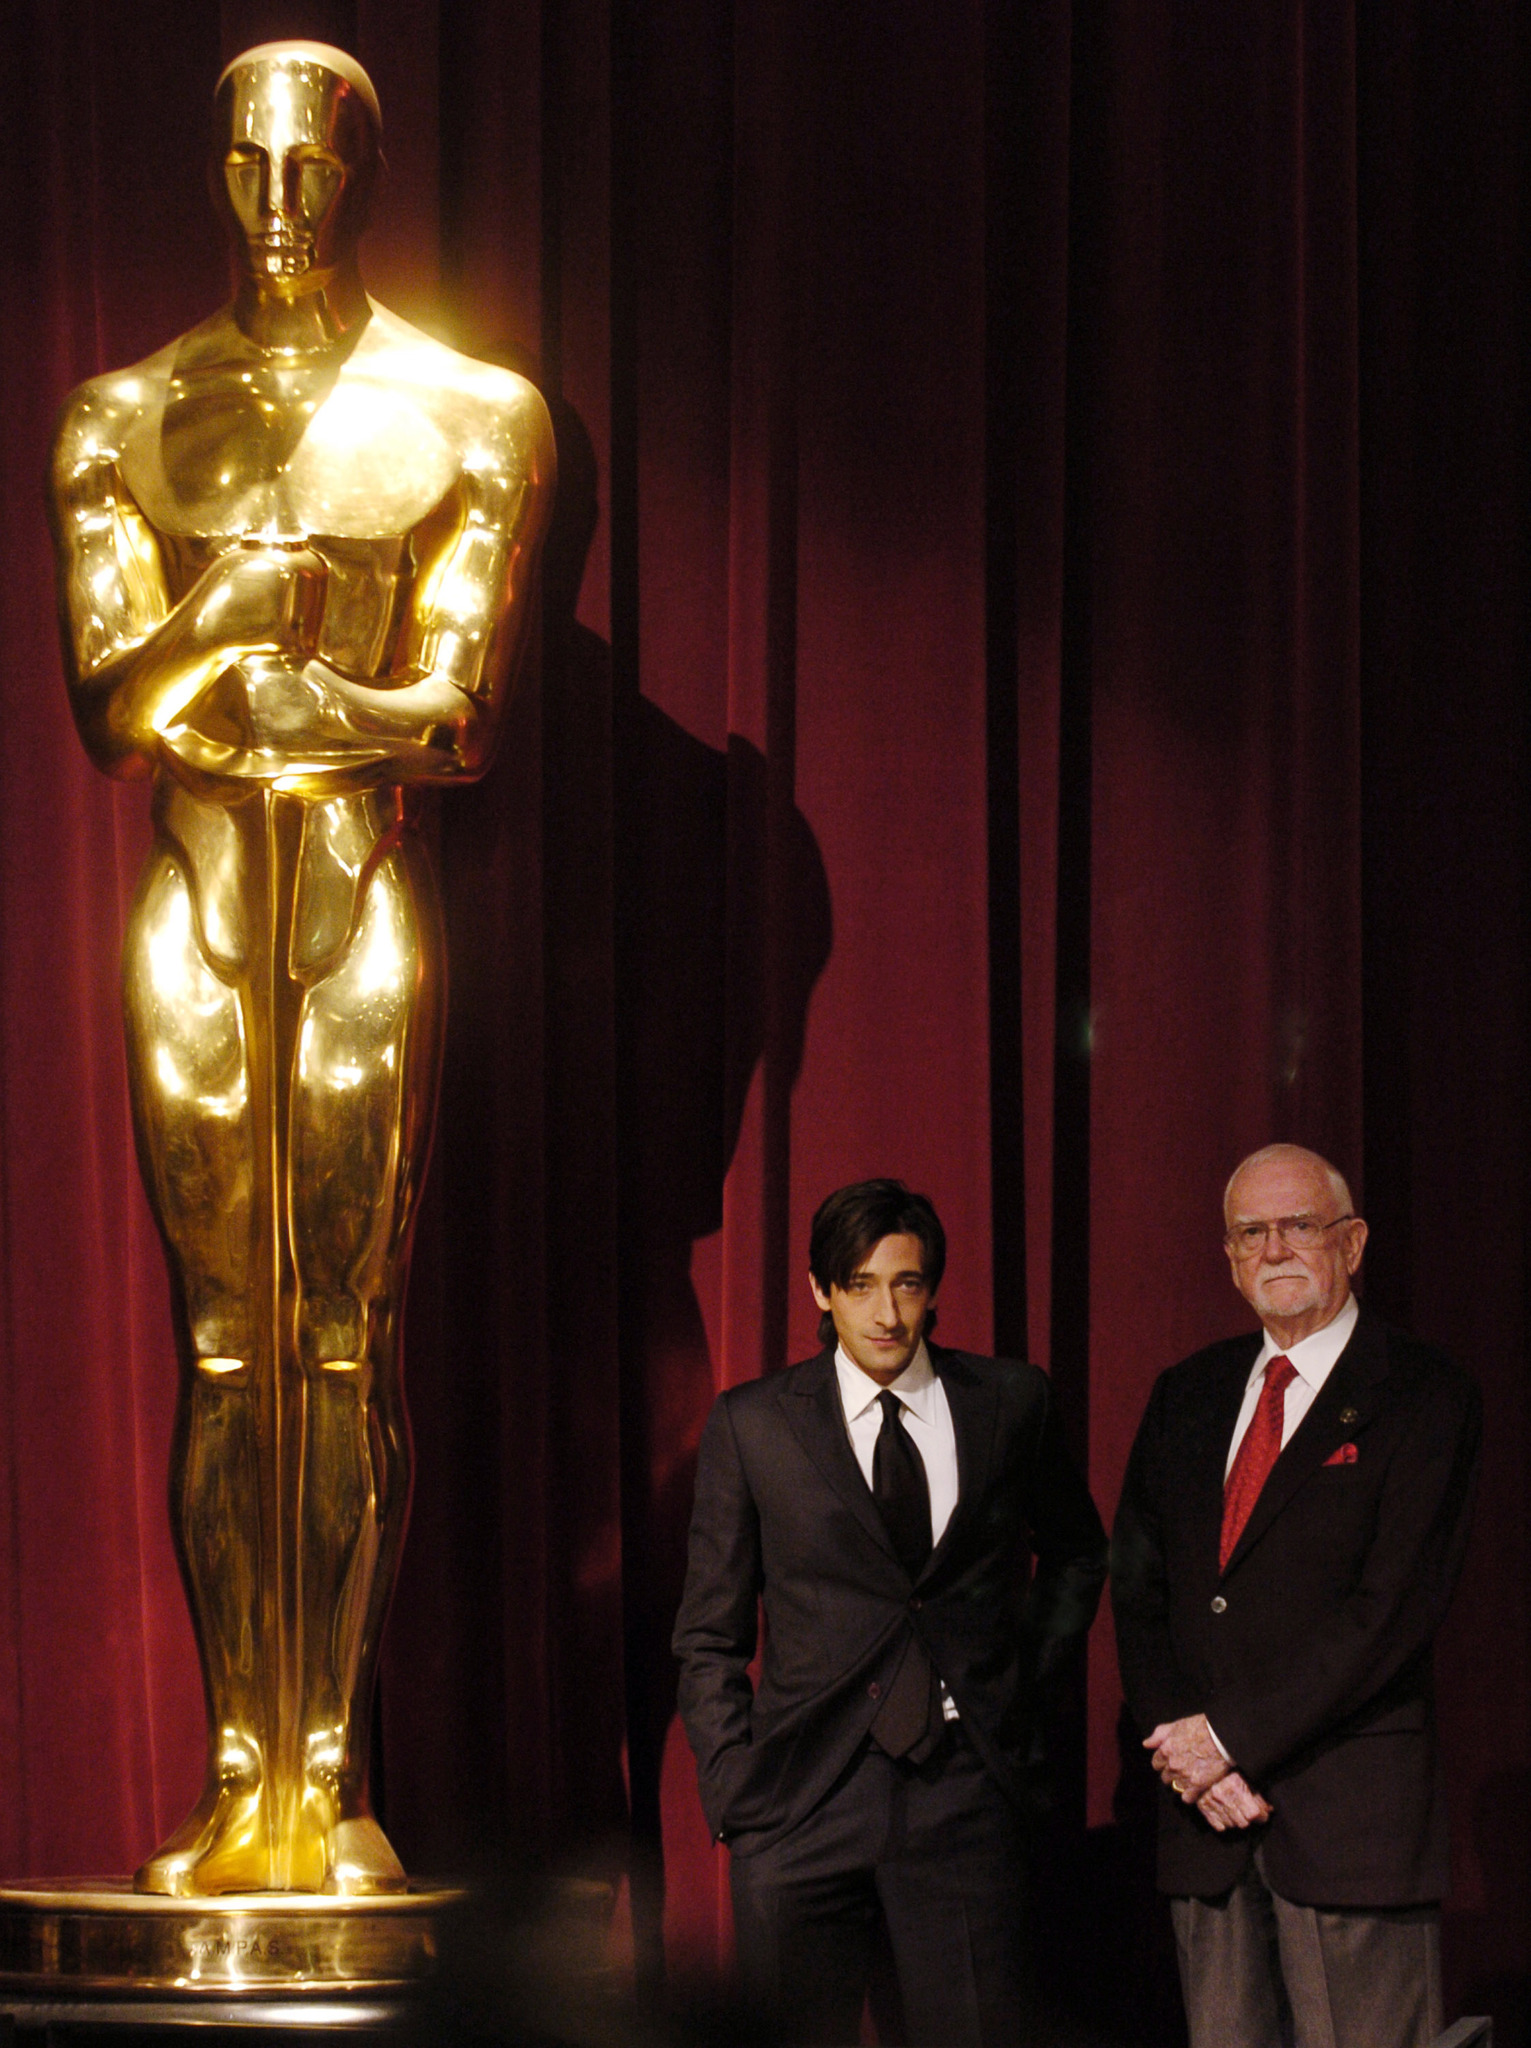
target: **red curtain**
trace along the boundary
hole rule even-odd
[[[1241,1153],[1276,1135],[1313,1143],[1352,1170],[1373,1227],[1369,1297],[1478,1371],[1490,1413],[1485,1489],[1469,1574],[1442,1647],[1441,1713],[1458,1836],[1448,1949],[1458,2001],[1525,2025],[1531,1628],[1527,1564],[1528,904],[1528,51],[1513,1],[1075,7],[1062,0],[558,0],[223,0],[21,0],[4,82],[0,950],[0,1870],[27,1875],[131,1868],[191,1802],[201,1768],[200,1692],[163,1510],[173,1379],[162,1270],[131,1156],[115,984],[121,918],[147,837],[143,800],[87,768],[63,704],[40,485],[52,410],[83,375],[142,356],[218,303],[224,263],[203,191],[203,109],[222,61],[269,35],[312,34],[355,50],[379,86],[390,175],[365,257],[374,296],[466,348],[537,376],[556,413],[562,473],[539,670],[513,708],[492,774],[438,810],[454,991],[442,1111],[408,1319],[416,1504],[385,1660],[378,1753],[389,1828],[414,1871],[488,1868],[509,1849],[566,1853],[625,1882],[639,1966],[707,1972],[727,1953],[726,1898],[674,1722],[670,1655],[696,1436],[713,1392],[814,1346],[803,1254],[812,1207],[842,1180],[895,1172],[934,1196],[953,1239],[942,1334],[1049,1364],[1107,1514],[1149,1384],[1163,1365],[1242,1321],[1215,1242],[1221,1181]],[[1109,1615],[1092,1640],[1084,1775],[1096,1831],[1126,1811]]]

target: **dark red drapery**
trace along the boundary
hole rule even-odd
[[[269,34],[314,34],[355,49],[380,88],[390,170],[366,272],[385,304],[538,376],[556,411],[564,485],[549,563],[542,673],[514,708],[495,770],[438,815],[455,993],[442,1116],[409,1318],[417,1502],[384,1669],[382,1757],[389,1825],[413,1868],[466,1868],[506,1845],[596,1844],[615,1870],[632,1835],[640,1954],[662,1911],[672,1959],[705,1967],[726,1941],[719,1883],[674,1728],[669,1653],[696,1433],[713,1391],[813,1345],[802,1255],[812,1206],[840,1180],[893,1171],[934,1195],[954,1240],[942,1329],[1049,1363],[1108,1513],[1147,1387],[1164,1363],[1240,1322],[1215,1241],[1218,1189],[1241,1152],[1283,1134],[1330,1151],[1365,1188],[1371,1298],[1474,1366],[1488,1398],[1488,1459],[1477,1542],[1441,1659],[1458,1854],[1448,1951],[1461,1998],[1525,2014],[1531,1629],[1527,1566],[1528,843],[1527,43],[1512,1],[1071,7],[1068,0],[554,0],[512,9],[480,0],[21,1],[4,82],[0,881],[0,1870],[126,1869],[189,1804],[199,1773],[202,1709],[162,1503],[173,1378],[160,1265],[131,1156],[115,991],[119,925],[146,837],[142,800],[93,776],[67,724],[39,487],[51,411],[81,376],[144,354],[217,303],[225,273],[201,183],[202,112],[221,61]],[[1105,1825],[1119,1774],[1110,1619],[1091,1645],[1087,1806]]]

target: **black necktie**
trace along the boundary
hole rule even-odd
[[[924,1463],[903,1426],[901,1402],[891,1391],[878,1394],[883,1419],[874,1449],[872,1491],[899,1558],[911,1578],[917,1577],[932,1552],[932,1534],[929,1492]]]
[[[883,1418],[873,1452],[873,1493],[899,1559],[911,1579],[917,1578],[933,1549],[928,1484],[924,1465],[902,1422],[902,1404],[890,1390],[879,1394]],[[890,1755],[921,1761],[934,1751],[944,1725],[939,1685],[919,1636],[911,1631],[893,1679],[884,1692],[870,1731],[873,1740]]]

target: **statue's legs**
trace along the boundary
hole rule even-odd
[[[306,1883],[352,1893],[403,1888],[403,1871],[366,1804],[369,1721],[377,1652],[405,1528],[410,1476],[409,1440],[399,1381],[399,1321],[415,1203],[426,1162],[436,1089],[444,987],[433,889],[420,852],[408,841],[373,870],[348,950],[304,994],[292,1077],[287,1202],[294,1281],[295,1364],[300,1418],[298,1724],[303,1746],[293,1780],[300,1809],[292,1834]]]
[[[125,951],[125,1006],[137,1136],[145,1183],[169,1252],[182,1353],[182,1381],[171,1475],[172,1523],[201,1657],[209,1728],[207,1783],[193,1813],[137,1876],[139,1889],[181,1894],[241,1888],[269,1863],[269,1822],[263,1793],[269,1735],[262,1679],[261,1462],[256,1329],[260,1229],[254,1177],[256,1151],[247,1024],[240,993],[213,973],[199,944],[191,886],[173,853],[159,845],[146,868],[128,930]]]
[[[235,983],[213,971],[196,928],[193,894],[174,848],[157,845],[141,885],[124,952],[128,1042],[141,1163],[171,1264],[184,1366],[172,1480],[174,1524],[203,1666],[209,1729],[208,1780],[192,1814],[137,1875],[137,1888],[185,1896],[274,1888],[355,1893],[403,1889],[405,1875],[367,1805],[367,1746],[376,1656],[408,1513],[409,1445],[399,1377],[399,1327],[412,1217],[429,1145],[445,992],[435,898],[423,854],[407,839],[372,868],[344,946],[309,975],[290,973],[292,899],[302,809],[294,800],[265,798],[265,857],[253,843],[246,881],[269,915],[250,917],[251,957]]]

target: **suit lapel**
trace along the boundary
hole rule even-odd
[[[1349,1341],[1295,1433],[1280,1454],[1256,1502],[1227,1567],[1232,1570],[1252,1543],[1256,1542],[1306,1481],[1316,1473],[1333,1453],[1367,1425],[1379,1404],[1387,1371],[1387,1349],[1385,1329],[1362,1311]]]
[[[988,1488],[996,1429],[998,1386],[974,1373],[960,1354],[928,1347],[933,1367],[946,1394],[954,1428],[958,1473],[958,1501],[926,1568],[927,1572],[942,1558]]]
[[[832,1351],[825,1351],[793,1385],[782,1384],[779,1397],[792,1432],[823,1478],[876,1542],[878,1547],[897,1562],[890,1535],[860,1469],[846,1429]]]

